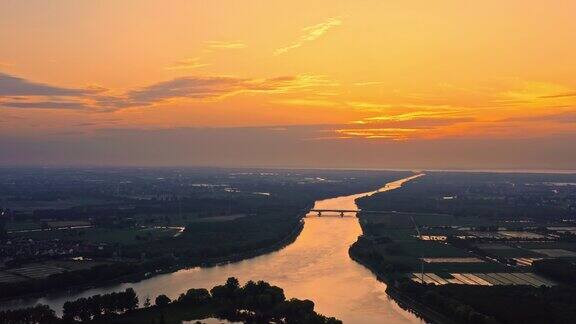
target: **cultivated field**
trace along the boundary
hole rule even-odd
[[[412,280],[419,283],[423,282],[427,284],[442,285],[448,284],[479,285],[487,286],[498,285],[527,285],[536,287],[545,286],[551,287],[555,285],[555,283],[533,273],[528,273],[514,272],[506,273],[502,272],[498,273],[460,273],[438,274],[429,272],[425,272],[422,279],[422,273],[413,272],[407,275]]]

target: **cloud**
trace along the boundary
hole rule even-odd
[[[560,98],[569,98],[576,97],[576,92],[569,92],[567,93],[563,93],[552,95],[548,95],[542,96],[539,98],[543,99]]]
[[[224,50],[235,50],[242,49],[248,47],[241,41],[204,41],[203,52],[208,53],[215,51]],[[167,70],[187,70],[199,68],[211,65],[210,63],[206,63],[202,61],[202,58],[198,57],[192,57],[179,60],[170,65],[165,68]]]
[[[46,84],[29,81],[25,79],[5,74],[0,72],[0,97],[3,96],[83,96],[94,92],[96,90],[88,89],[68,88],[53,86]]]
[[[281,55],[287,53],[287,52],[301,47],[306,43],[314,41],[321,37],[333,28],[341,25],[342,21],[336,18],[329,18],[324,22],[311,26],[307,27],[303,29],[304,33],[297,41],[287,46],[278,49],[273,53],[276,55]]]
[[[558,96],[559,93],[562,94],[570,93],[570,89],[562,85],[553,83],[536,81],[516,81],[513,88],[502,92],[498,93],[496,102],[512,104],[527,104],[539,102],[539,99],[551,98],[568,97],[565,95]]]
[[[430,128],[442,126],[447,126],[456,124],[460,123],[476,121],[471,117],[447,118],[424,118],[412,119],[398,119],[378,120],[372,119],[368,122],[358,123],[361,125],[367,125],[371,127],[399,127],[422,128]]]
[[[332,84],[323,78],[318,76],[308,75],[302,75],[298,76],[287,76],[263,79],[254,79],[223,76],[192,76],[177,78],[130,91],[121,97],[102,97],[101,104],[108,104],[119,107],[141,106],[145,106],[176,99],[211,99],[234,95],[247,92],[258,93],[283,93],[307,89],[319,86],[328,86]]]
[[[320,99],[316,98],[294,98],[290,99],[280,99],[272,102],[280,104],[284,105],[301,106],[326,107],[330,107],[337,106],[338,103],[333,101]]]
[[[463,123],[475,122],[474,118],[467,117],[455,118],[446,118],[424,117],[425,118],[401,119],[396,119],[392,118],[384,119],[368,119],[358,122],[351,126],[334,130],[337,134],[337,138],[344,136],[351,138],[378,139],[403,140],[433,137],[434,136],[440,136],[444,128]]]
[[[333,136],[324,139],[339,139],[346,138],[369,139],[404,140],[410,140],[445,137],[450,134],[452,129],[471,125],[477,122],[477,118],[469,108],[461,107],[454,107],[447,105],[426,105],[405,103],[401,104],[383,104],[364,102],[346,102],[350,106],[375,115],[359,119],[344,127],[332,131]]]
[[[458,107],[447,104],[425,104],[405,102],[396,103],[386,102],[378,103],[380,102],[351,101],[344,102],[347,107],[367,112],[382,113],[386,110],[386,114],[381,116],[373,117],[373,119],[389,120],[390,119],[410,119],[419,118],[425,116],[440,116],[444,117],[465,115],[470,114],[472,110],[468,107]],[[391,112],[395,110],[395,114]]]
[[[420,131],[419,129],[405,128],[346,128],[342,129],[336,129],[335,132],[347,138],[379,139],[402,140],[406,140],[412,137],[413,133]]]
[[[362,82],[358,82],[354,83],[354,86],[372,86],[381,85],[384,83],[380,81],[364,81]]]
[[[193,58],[189,58],[177,61],[170,65],[171,66],[166,67],[166,70],[187,70],[194,69],[207,66],[211,64],[205,63],[201,61],[201,58],[195,57]]]
[[[0,74],[0,107],[9,108],[32,109],[84,109],[98,111],[113,111],[125,108],[143,107],[179,99],[196,99],[200,100],[217,99],[244,93],[283,93],[303,91],[337,85],[321,76],[310,75],[286,76],[270,78],[244,78],[229,76],[188,76],[155,83],[144,87],[129,90],[123,93],[112,93],[107,89],[96,86],[84,88],[64,88],[30,81],[5,74]]]
[[[84,104],[80,102],[76,102],[48,101],[26,102],[10,101],[3,101],[5,102],[0,102],[0,106],[9,108],[36,109],[76,109],[89,108]]]
[[[304,106],[335,107],[356,109],[368,116],[352,121],[347,126],[329,131],[332,135],[323,136],[313,138],[317,140],[352,139],[378,139],[401,140],[429,138],[438,138],[454,134],[453,128],[472,127],[478,125],[478,118],[474,109],[467,107],[458,107],[447,105],[432,105],[405,103],[398,104],[355,101],[340,101],[329,98],[300,96],[299,98],[279,99],[274,101],[274,103]]]
[[[206,48],[216,50],[225,50],[238,49],[242,49],[248,47],[243,42],[239,41],[207,41],[206,43],[205,41]]]
[[[543,115],[534,116],[520,117],[508,118],[501,121],[507,122],[511,122],[510,121],[514,122],[518,121],[523,122],[536,122],[540,123],[545,121],[559,123],[576,123],[576,111],[565,111],[565,112]]]
[[[389,114],[380,116],[364,118],[362,121],[366,123],[371,122],[394,121],[406,121],[422,119],[449,119],[460,118],[464,116],[469,116],[470,112],[469,109],[463,108],[456,108],[448,106],[436,106],[414,105],[400,105],[395,107],[418,109],[410,112],[395,114]]]
[[[247,80],[231,77],[183,77],[157,83],[140,89],[130,91],[127,95],[128,99],[133,103],[147,105],[160,101],[177,98],[195,98],[199,99],[219,96],[242,88],[242,84]]]
[[[0,73],[0,107],[22,109],[85,109],[90,108],[91,97],[108,90],[98,86],[92,86],[84,88],[69,88],[56,86],[27,80],[23,78],[10,75],[4,73]]]

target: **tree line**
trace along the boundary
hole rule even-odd
[[[139,300],[134,290],[129,288],[124,291],[82,298],[64,303],[62,318],[57,317],[54,311],[44,304],[24,309],[4,311],[0,312],[0,323],[9,324],[45,324],[100,323],[142,323],[143,318],[153,323],[179,323],[184,320],[191,320],[197,318],[186,318],[195,310],[203,310],[204,316],[210,316],[237,322],[250,323],[339,324],[343,323],[332,317],[327,317],[314,312],[314,302],[307,300],[291,299],[287,300],[282,289],[263,281],[248,281],[244,286],[240,286],[238,279],[231,277],[222,285],[215,286],[209,291],[205,289],[190,289],[173,301],[165,295],[160,295],[155,298],[155,305],[151,305],[147,298],[142,308],[138,308]]]

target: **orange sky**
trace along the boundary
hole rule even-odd
[[[576,134],[576,18],[576,2],[570,0],[544,1],[529,0],[487,1],[323,0],[310,1],[224,0],[148,1],[144,0],[102,1],[24,1],[8,0],[0,2],[0,137],[58,136],[77,133],[86,136],[110,129],[172,129],[186,127],[239,127],[313,125],[330,125],[315,133],[308,134],[306,140],[325,141],[418,141],[434,139],[517,139],[537,137],[571,136]]]

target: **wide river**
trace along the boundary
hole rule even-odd
[[[64,302],[91,295],[123,290],[129,287],[134,288],[142,301],[147,295],[153,300],[158,294],[165,294],[171,298],[175,298],[190,288],[209,288],[222,283],[229,277],[234,276],[242,282],[249,280],[264,280],[283,288],[288,298],[310,299],[314,301],[318,312],[341,319],[345,323],[391,323],[424,323],[421,319],[399,307],[397,303],[386,294],[386,285],[378,280],[368,269],[350,259],[348,252],[349,247],[362,232],[357,217],[305,217],[304,229],[294,242],[281,250],[243,261],[206,268],[191,268],[157,276],[135,283],[126,283],[108,287],[91,289],[80,293],[54,296],[19,302],[15,305],[4,305],[10,307],[26,307],[38,303],[47,304],[60,313]],[[358,194],[316,201],[314,209],[357,209],[355,199],[376,192],[367,192]],[[418,175],[389,183],[378,191],[394,190]]]

